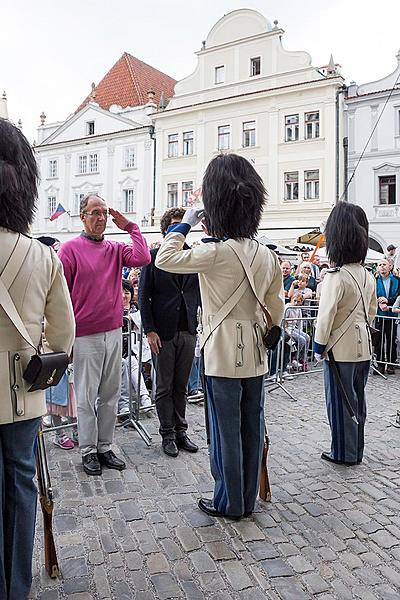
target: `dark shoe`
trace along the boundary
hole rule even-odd
[[[172,457],[177,457],[179,453],[179,451],[176,442],[173,440],[168,440],[164,442],[163,441],[162,447],[165,454]]]
[[[332,458],[328,452],[322,452],[321,457],[322,459],[332,463],[342,465],[349,466],[353,466],[361,463],[361,461],[349,462],[337,460]]]
[[[87,475],[100,476],[102,472],[102,469],[100,464],[96,453],[90,453],[82,456],[82,462],[84,471]]]
[[[214,508],[212,499],[201,498],[198,503],[199,508],[205,513],[210,516],[215,517],[221,517],[226,518],[232,520],[239,521],[241,518],[241,516],[232,516],[221,513]]]
[[[246,518],[251,516],[253,512],[254,511],[247,511],[243,513],[243,517]]]
[[[192,453],[194,453],[198,451],[198,446],[196,445],[192,442],[191,441],[188,436],[182,436],[184,437],[177,438],[176,444],[180,450],[181,449],[182,449]]]
[[[395,374],[395,370],[393,366],[387,366],[387,370],[386,371],[388,375],[393,375]]]
[[[110,469],[123,470],[126,468],[125,462],[120,459],[116,456],[112,450],[102,453],[98,452],[97,454],[99,462],[103,465]]]

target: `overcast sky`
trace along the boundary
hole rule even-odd
[[[91,81],[97,83],[125,51],[130,53],[175,78],[180,79],[190,74],[196,66],[195,51],[199,50],[211,27],[226,13],[239,8],[253,8],[260,11],[272,22],[276,18],[284,31],[283,43],[286,50],[304,50],[310,53],[315,67],[327,64],[331,52],[341,67],[347,83],[353,79],[359,84],[380,78],[395,70],[396,64],[395,56],[400,47],[400,0],[270,0],[119,0],[115,2],[108,0],[0,0],[0,92],[7,91],[9,116],[16,122],[21,118],[24,132],[31,141],[36,138],[36,129],[43,109],[49,121],[63,120],[77,107],[90,91]]]

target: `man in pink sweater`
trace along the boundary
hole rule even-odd
[[[114,469],[123,470],[127,465],[111,451],[121,383],[122,302],[121,287],[122,267],[135,267],[147,265],[150,261],[150,254],[145,240],[136,224],[129,221],[116,210],[107,208],[106,202],[96,194],[89,194],[81,200],[80,215],[84,228],[80,236],[63,244],[57,254],[62,262],[72,301],[76,322],[76,337],[73,353],[75,390],[77,403],[79,447],[81,451],[83,467],[87,475],[101,475],[102,465]],[[117,227],[131,235],[132,245],[103,239],[109,213]]]

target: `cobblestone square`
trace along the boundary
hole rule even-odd
[[[116,429],[115,450],[127,461],[127,470],[120,472],[104,469],[103,476],[90,478],[84,474],[77,449],[67,452],[55,447],[47,435],[48,458],[55,495],[54,532],[63,578],[59,581],[50,581],[43,568],[42,517],[39,509],[34,560],[34,581],[30,598],[41,600],[142,600],[180,598],[191,600],[274,600],[333,599],[400,600],[400,430],[390,425],[400,404],[399,371],[386,380],[371,376],[368,385],[368,415],[365,455],[362,465],[350,468],[332,465],[320,459],[321,451],[327,450],[330,437],[325,412],[321,374],[303,375],[285,384],[299,401],[293,403],[280,389],[266,394],[266,412],[271,444],[269,464],[273,501],[269,504],[259,502],[253,516],[238,523],[210,518],[197,508],[198,497],[211,494],[212,484],[208,462],[203,405],[188,405],[189,436],[201,447],[197,454],[180,453],[178,459],[168,458],[161,450],[157,418],[145,419],[144,423],[153,436],[153,445],[148,449],[134,430]]]

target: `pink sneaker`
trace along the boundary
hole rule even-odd
[[[74,448],[74,443],[69,437],[64,434],[58,436],[57,435],[53,441],[54,444],[59,447],[66,450],[69,450]]]

